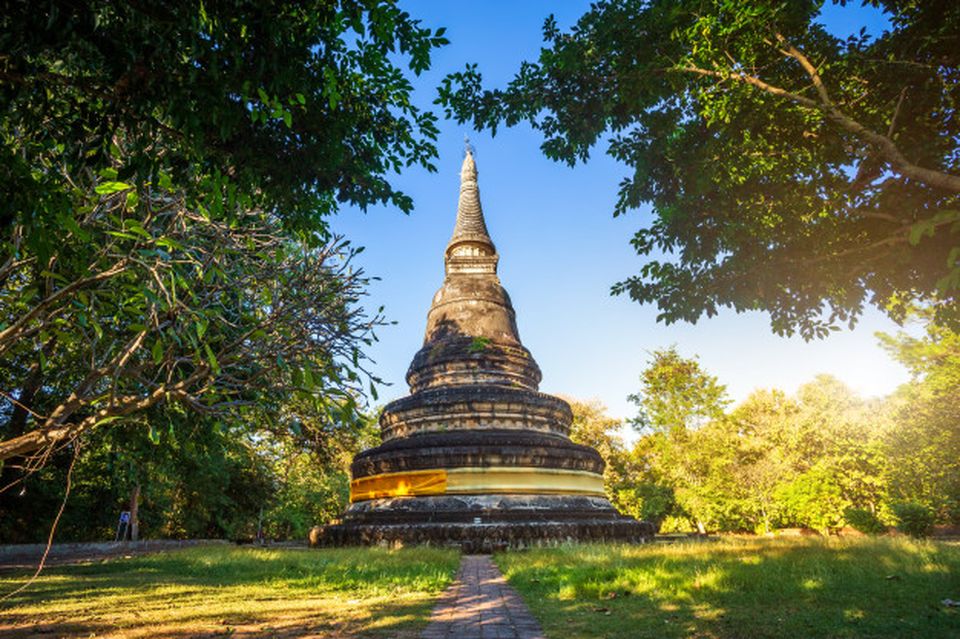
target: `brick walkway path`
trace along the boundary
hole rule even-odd
[[[430,623],[422,635],[422,639],[544,639],[539,625],[514,589],[510,587],[489,556],[481,555],[464,555],[456,580],[441,597],[432,615]]]

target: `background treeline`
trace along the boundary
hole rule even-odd
[[[683,358],[674,348],[654,352],[641,377],[641,390],[631,398],[639,407],[639,416],[633,420],[641,435],[630,449],[617,434],[620,423],[603,415],[602,405],[575,403],[574,438],[598,447],[607,461],[606,482],[609,494],[621,511],[661,523],[661,532],[690,531],[765,532],[784,527],[805,527],[827,531],[849,526],[865,532],[880,532],[894,525],[914,534],[925,534],[933,524],[960,524],[960,336],[933,323],[927,323],[922,337],[879,335],[883,346],[912,372],[912,380],[884,399],[862,399],[835,378],[821,374],[791,395],[776,389],[757,390],[733,408],[722,384],[692,359]]]
[[[641,375],[639,393],[630,397],[640,409],[632,424],[640,433],[631,447],[623,442],[621,422],[606,415],[600,403],[574,401],[573,439],[596,447],[607,462],[605,476],[608,493],[621,512],[660,523],[662,532],[766,532],[785,527],[806,527],[826,532],[849,526],[865,532],[882,532],[892,525],[922,535],[934,524],[960,524],[960,335],[927,320],[921,333],[879,336],[884,347],[912,372],[912,379],[887,398],[861,398],[833,376],[820,375],[790,395],[778,389],[759,389],[733,407],[720,381],[674,348],[655,351]],[[260,525],[267,539],[303,539],[310,526],[336,518],[347,504],[350,459],[357,451],[376,444],[379,434],[373,416],[350,423],[324,422],[306,406],[293,403],[284,408],[286,428],[272,429],[251,410],[245,419],[205,419],[173,409],[155,410],[83,444],[77,457],[69,499],[59,526],[58,540],[111,540],[120,510],[128,509],[134,491],[138,492],[141,537],[253,539]],[[64,449],[14,490],[0,494],[0,543],[36,542],[44,538],[63,499],[71,453]]]
[[[57,541],[113,540],[121,510],[128,510],[137,492],[140,538],[222,538],[245,541],[254,539],[260,526],[265,539],[304,539],[310,527],[337,518],[346,504],[349,492],[349,464],[356,451],[373,445],[379,434],[373,419],[332,426],[326,430],[304,426],[287,435],[257,427],[256,422],[206,420],[157,412],[126,428],[115,428],[81,446],[73,473],[71,492],[57,529]],[[16,486],[17,490],[0,493],[0,543],[35,543],[46,539],[56,513],[63,500],[72,453],[65,450]]]

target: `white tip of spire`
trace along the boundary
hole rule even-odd
[[[473,155],[473,151],[469,144],[467,146],[465,155],[461,169],[461,182],[468,181],[476,181],[477,175],[477,171]]]

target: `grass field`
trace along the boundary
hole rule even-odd
[[[643,546],[571,546],[497,555],[495,560],[543,625],[548,638],[565,639],[585,637],[632,638],[792,638],[809,637],[960,638],[960,610],[942,605],[942,599],[960,599],[960,545],[904,539],[833,539],[738,539]]]
[[[267,550],[230,547],[207,547],[46,570],[32,588],[0,605],[0,636],[6,637],[211,637],[414,637],[425,624],[435,597],[450,583],[460,559],[455,551],[419,548],[392,551],[383,549]],[[23,575],[0,574],[0,594],[11,591],[22,582]]]
[[[960,544],[893,539],[741,539],[642,546],[572,546],[497,554],[496,561],[552,639],[576,639],[582,637],[741,639],[815,637],[960,638],[960,609],[943,606],[943,599],[960,599]],[[265,550],[217,546],[49,569],[28,591],[0,604],[0,636],[7,637],[293,637],[417,637],[438,594],[449,584],[458,564],[457,552],[427,548],[387,549]],[[22,575],[0,574],[0,593],[10,592],[22,581]]]

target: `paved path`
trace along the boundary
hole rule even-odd
[[[510,587],[488,555],[465,555],[462,559],[456,580],[441,597],[432,615],[430,623],[422,635],[422,639],[544,639],[541,628],[515,590]]]

